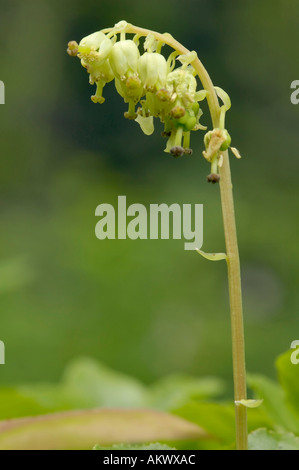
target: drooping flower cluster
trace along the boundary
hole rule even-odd
[[[198,122],[202,114],[199,104],[206,96],[205,90],[197,91],[197,83],[194,70],[190,64],[197,57],[195,52],[181,56],[175,51],[166,59],[160,52],[163,44],[155,39],[150,33],[143,44],[144,51],[141,55],[138,46],[139,38],[127,39],[125,31],[126,22],[122,21],[116,25],[108,34],[101,31],[92,34],[82,39],[79,45],[73,40],[68,45],[68,53],[81,59],[82,66],[86,68],[89,75],[90,84],[96,84],[96,93],[91,98],[94,103],[104,103],[103,89],[106,84],[113,80],[117,91],[128,105],[128,110],[125,114],[126,118],[133,119],[138,123],[145,134],[150,135],[154,130],[153,117],[159,118],[164,124],[164,130],[163,135],[168,138],[165,150],[175,156],[191,153],[190,144],[190,132],[200,129],[207,129]],[[181,65],[174,69],[176,56]]]
[[[155,38],[154,34],[149,33],[144,42],[142,55],[139,49],[139,35],[135,35],[132,39],[127,39],[126,32],[128,24],[124,21],[120,21],[113,29],[99,31],[89,35],[81,40],[79,44],[74,41],[69,42],[67,51],[69,55],[79,57],[82,66],[86,68],[89,75],[89,82],[96,85],[96,92],[91,98],[94,103],[102,103],[106,100],[103,96],[103,89],[106,84],[114,80],[115,86],[117,91],[128,105],[128,111],[124,114],[126,118],[135,120],[147,136],[154,132],[154,118],[158,118],[164,125],[163,136],[168,138],[165,151],[176,157],[192,153],[190,146],[190,133],[199,129],[207,129],[199,122],[202,112],[199,103],[206,98],[207,94],[205,90],[197,90],[196,72],[191,64],[196,58],[196,53],[193,51],[181,56],[176,50],[171,53],[167,59],[160,53],[163,43]],[[216,172],[221,163],[220,158],[220,151],[228,147],[230,143],[230,138],[225,129],[215,129],[206,134],[204,142],[206,149],[203,153],[204,157],[209,161]],[[227,95],[221,89],[217,89],[217,93],[223,100],[223,117],[229,107]],[[217,182],[217,178],[212,178],[207,181]],[[176,60],[181,64],[175,68]]]

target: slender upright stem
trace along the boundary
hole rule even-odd
[[[248,446],[247,415],[247,408],[237,402],[247,399],[246,384],[245,350],[243,318],[242,297],[239,254],[236,227],[231,175],[229,162],[228,151],[223,152],[223,153],[223,163],[220,169],[220,190],[227,258],[228,278],[230,305],[233,369],[236,431],[236,446],[237,450],[247,450]],[[213,85],[207,72],[204,68],[198,58],[193,64],[204,87],[209,93],[207,97],[214,129],[219,127],[220,109],[218,101]]]
[[[235,218],[231,176],[228,153],[226,150],[223,154],[223,163],[220,169],[220,190],[227,258],[231,321],[233,370],[236,426],[236,446],[237,450],[247,450],[247,412],[246,407],[238,402],[246,399],[246,383],[244,335],[243,320],[240,266],[236,227]],[[208,73],[199,59],[197,57],[192,63],[202,84],[203,88],[207,91],[207,100],[212,120],[213,128],[220,128],[220,108],[216,92]],[[190,51],[168,34],[162,34],[128,24],[126,28],[126,32],[145,36],[149,34],[154,34],[155,38],[176,50],[181,54],[188,54]],[[102,31],[109,32],[110,28]]]
[[[220,189],[223,219],[226,245],[228,276],[230,305],[232,340],[233,373],[234,379],[235,414],[236,422],[236,444],[238,450],[246,450],[248,446],[247,427],[247,411],[245,406],[237,403],[241,400],[246,399],[246,378],[245,359],[244,336],[241,286],[240,265],[234,210],[234,206],[231,177],[228,153],[223,151],[223,164],[220,170]]]

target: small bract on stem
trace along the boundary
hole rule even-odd
[[[200,130],[205,131],[203,156],[211,166],[211,171],[207,178],[207,182],[220,183],[220,191],[226,249],[226,253],[209,254],[197,249],[199,254],[210,260],[227,260],[231,320],[235,411],[236,421],[236,449],[241,450],[247,449],[247,408],[243,318],[240,267],[228,149],[239,159],[240,155],[236,148],[230,146],[231,138],[225,126],[226,113],[231,107],[230,98],[224,90],[214,86],[206,70],[194,51],[190,51],[167,33],[162,34],[130,24],[122,20],[113,27],[101,30],[86,37],[78,44],[74,41],[69,42],[67,51],[70,56],[78,56],[89,74],[89,81],[98,87],[91,100],[97,103],[104,103],[103,91],[106,84],[114,80],[116,90],[129,105],[125,117],[136,121],[147,136],[154,132],[154,118],[160,119],[164,126],[163,136],[167,138],[165,151],[176,157],[193,154],[190,146],[191,132]],[[200,122],[203,113],[200,104],[203,100],[207,101],[212,123],[212,129],[207,131],[207,127]],[[170,46],[173,50],[166,59],[161,53],[164,44]],[[139,50],[141,37],[145,37],[143,50]],[[129,40],[128,35],[133,35]]]

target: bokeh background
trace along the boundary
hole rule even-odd
[[[163,151],[165,145],[158,128],[152,137],[145,136],[136,124],[123,118],[126,106],[111,84],[105,88],[106,103],[94,105],[89,98],[94,90],[78,60],[66,55],[66,43],[123,20],[162,32],[168,31],[188,48],[196,51],[209,72],[214,83],[228,91],[233,105],[227,116],[227,126],[243,158],[231,160],[243,281],[247,369],[275,377],[275,357],[289,348],[291,341],[299,338],[298,159],[299,108],[290,103],[290,82],[299,78],[297,55],[299,4],[293,0],[229,0],[113,1],[0,0],[0,78],[5,84],[6,104],[0,106],[1,204],[0,258],[0,338],[6,345],[6,364],[0,367],[1,384],[58,381],[67,363],[78,356],[87,356],[148,383],[175,371],[198,376],[217,375],[231,383],[231,351],[226,269],[225,263],[210,263],[192,252],[184,251],[181,240],[113,240],[99,241],[95,236],[95,207],[104,202],[116,205],[118,195],[126,195],[128,203],[204,203],[204,251],[224,251],[224,241],[218,187],[205,183],[209,168],[201,155],[203,134],[199,131],[192,136],[193,157],[174,159]],[[210,125],[207,112],[201,122]]]

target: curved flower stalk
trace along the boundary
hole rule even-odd
[[[155,117],[164,124],[163,136],[168,138],[165,151],[177,157],[192,153],[190,146],[191,132],[201,130],[207,131],[207,127],[201,124],[200,120],[203,113],[199,103],[203,100],[207,101],[213,127],[205,133],[203,157],[211,164],[211,172],[207,178],[208,182],[216,183],[220,181],[220,191],[226,249],[226,253],[207,253],[197,250],[204,258],[214,261],[225,260],[227,264],[229,289],[231,321],[235,411],[236,423],[236,449],[241,450],[247,449],[247,408],[259,405],[247,400],[242,301],[240,267],[228,150],[229,148],[235,157],[240,158],[239,150],[230,146],[231,138],[225,126],[226,113],[231,107],[230,98],[224,90],[214,86],[206,70],[194,51],[190,51],[167,33],[162,34],[132,25],[124,21],[119,21],[114,27],[101,30],[81,40],[79,45],[74,41],[69,42],[67,51],[70,56],[78,56],[90,75],[90,84],[97,84],[97,92],[91,99],[97,103],[104,103],[102,93],[104,85],[114,79],[117,91],[130,106],[124,117],[137,121],[145,135],[153,134]],[[170,46],[173,50],[167,58],[160,53],[164,45]],[[138,49],[140,37],[145,37],[143,50]],[[128,34],[133,36],[128,40]]]

